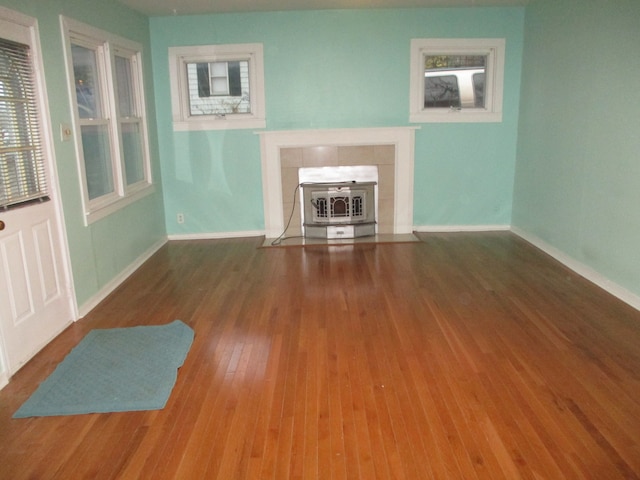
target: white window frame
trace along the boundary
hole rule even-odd
[[[488,122],[502,122],[502,116],[505,55],[505,38],[442,39],[411,39],[410,87],[410,110],[409,121],[417,123]],[[461,109],[439,108],[424,108],[424,92],[425,88],[424,63],[425,57],[435,55],[483,55],[488,57],[485,78],[485,108],[465,108]]]
[[[156,191],[152,179],[143,77],[142,46],[138,43],[60,15],[61,28],[63,39],[73,130],[80,181],[85,225],[90,224],[115,212]],[[111,166],[115,191],[92,199],[89,198],[82,141],[81,129],[82,125],[99,125],[106,125],[109,130],[109,144],[111,152]],[[79,118],[75,87],[75,79],[71,48],[72,44],[92,49],[97,53],[97,68],[101,88],[103,117],[99,119],[83,119]],[[144,175],[140,181],[127,185],[122,137],[122,125],[131,122],[140,125],[142,155]],[[121,117],[118,105],[115,72],[115,56],[129,58],[131,62],[132,78],[135,101],[135,109],[139,117],[133,118]]]
[[[207,45],[169,48],[169,62],[173,127],[174,131],[238,129],[266,128],[263,49],[263,45],[258,43],[246,44]],[[243,60],[249,61],[249,82],[251,113],[245,113],[218,115],[191,115],[189,105],[189,97],[187,73],[187,63],[210,63]]]

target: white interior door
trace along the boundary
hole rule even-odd
[[[16,371],[73,320],[72,307],[62,248],[54,201],[39,203],[0,213],[1,226],[5,226],[0,233],[0,324],[8,376]]]
[[[75,318],[75,307],[72,283],[70,279],[68,255],[54,170],[54,158],[43,71],[36,20],[0,6],[0,123],[0,387],[25,363]]]

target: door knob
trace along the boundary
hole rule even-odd
[[[5,223],[4,222],[0,220],[0,232],[2,229],[3,231],[5,227]]]

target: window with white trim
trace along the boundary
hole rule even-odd
[[[505,39],[411,39],[410,91],[410,122],[501,122],[503,90]]]
[[[266,127],[265,112],[263,58],[263,44],[235,44],[180,47],[169,47],[169,58],[173,121],[174,130],[202,130],[260,128]]]
[[[153,191],[150,165],[142,72],[141,45],[64,17],[61,19],[65,45],[65,50],[77,155],[83,195],[83,204],[86,224],[105,216],[137,200]]]

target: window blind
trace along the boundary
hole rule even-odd
[[[0,38],[0,209],[5,209],[33,201],[48,199],[44,159],[37,107],[35,85],[29,46]]]

